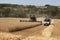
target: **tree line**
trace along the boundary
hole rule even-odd
[[[9,5],[6,4],[2,5],[1,3],[0,5],[0,17],[20,17],[24,18],[29,16],[31,13],[33,15],[34,14],[38,16],[39,15],[45,14],[46,15],[53,18],[60,18],[60,8],[56,7],[58,6],[45,5],[47,8],[37,8],[37,7],[33,5],[34,6],[30,5],[26,6],[22,5],[18,5],[8,4]]]

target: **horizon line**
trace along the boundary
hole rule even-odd
[[[23,4],[11,3],[0,3],[1,4],[10,4],[19,5],[30,6],[28,5],[35,6],[41,6],[50,5],[52,4],[48,4],[42,5],[37,5],[27,4]],[[53,6],[60,6],[60,5],[51,5]]]

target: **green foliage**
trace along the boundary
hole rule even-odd
[[[58,8],[54,6],[51,6],[47,8],[48,13],[52,16],[53,16],[53,17],[57,15],[58,11],[57,8],[58,10]]]
[[[28,5],[30,6],[17,5],[13,4],[15,5],[11,4],[0,4],[0,17],[27,17],[28,15],[26,14],[34,14],[38,16],[39,15],[45,14],[49,16],[55,17],[56,16],[60,17],[60,16],[57,15],[60,15],[60,9],[55,6],[48,5],[44,5],[48,7],[46,8],[42,8],[44,9],[40,8],[36,8],[36,6],[34,6]]]

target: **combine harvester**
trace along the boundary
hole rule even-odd
[[[30,19],[28,20],[20,20],[20,22],[41,22],[41,24],[43,24],[45,26],[49,26],[51,23],[51,19],[46,17],[46,18],[41,17],[37,18],[36,19],[35,15],[30,15]]]

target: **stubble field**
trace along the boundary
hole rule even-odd
[[[40,22],[20,22],[20,20],[29,20],[28,18],[0,18],[0,40],[60,40],[60,31],[59,30],[60,30],[60,19],[51,19],[54,20],[52,21],[53,24],[49,25],[49,26],[44,26],[44,25],[41,25],[41,23]],[[54,21],[54,22],[53,21]]]

